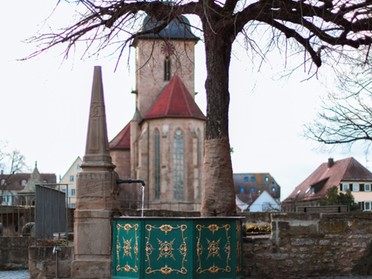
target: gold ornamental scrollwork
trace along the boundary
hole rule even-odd
[[[139,224],[130,224],[116,224],[116,257],[117,262],[116,271],[134,272],[137,273],[138,271],[138,266],[139,260],[138,255],[139,247],[138,249],[139,242],[139,238],[138,234]],[[128,260],[135,261],[131,264],[129,264]],[[133,230],[134,235],[130,234]],[[126,264],[122,264],[123,261]]]
[[[187,225],[185,224],[173,226],[168,224],[164,224],[157,226],[147,224],[145,228],[149,234],[145,237],[146,241],[146,251],[145,249],[147,266],[145,270],[145,274],[151,274],[160,273],[164,275],[168,275],[172,273],[183,274],[187,274],[188,270],[185,266],[187,255],[187,245],[186,241],[185,232],[187,229]],[[164,233],[165,237],[170,232],[179,230],[181,238],[181,243],[178,248],[175,245],[175,238],[171,240],[162,240],[158,238],[156,240],[158,246],[155,250],[153,243],[152,232],[156,230]],[[158,252],[156,262],[162,259],[172,259],[176,263],[175,253],[182,258],[181,267],[173,267],[166,263],[165,265],[157,268],[152,265],[151,258],[151,254]]]
[[[231,227],[230,224],[219,225],[215,224],[211,224],[207,226],[201,224],[197,224],[196,228],[198,232],[197,239],[197,247],[196,245],[197,259],[198,266],[196,272],[200,274],[208,272],[210,273],[227,272],[231,272],[230,262],[231,260],[231,244],[230,240],[229,231]],[[224,230],[224,239],[211,240],[206,237],[206,247],[203,247],[202,241],[204,236],[203,235],[203,231],[211,232],[213,236],[214,234],[220,230]],[[203,254],[205,258],[205,255],[204,251],[208,252],[207,253],[206,259],[217,257],[220,259],[224,259],[224,266],[218,266],[214,263],[210,266],[203,266],[202,259]],[[225,240],[225,244],[222,248],[220,243],[224,243]],[[221,251],[225,252],[221,255]]]

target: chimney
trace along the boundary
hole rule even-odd
[[[333,158],[329,158],[328,161],[328,168],[331,168],[334,164],[334,159]]]

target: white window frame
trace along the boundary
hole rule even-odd
[[[342,191],[345,191],[349,190],[349,186],[350,187],[348,183],[342,183]]]
[[[364,186],[364,191],[370,192],[371,190],[371,184],[370,183],[366,183]],[[367,191],[367,187],[368,185],[368,189]]]
[[[371,201],[364,201],[364,211],[371,211]],[[368,205],[369,208],[367,210],[367,203]]]
[[[355,192],[359,192],[360,191],[360,187],[359,183],[353,183],[352,186],[352,191]]]

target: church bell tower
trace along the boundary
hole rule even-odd
[[[110,145],[114,165],[123,170],[126,163],[121,159],[129,156],[130,170],[126,169],[122,174],[117,169],[119,176],[125,178],[124,172],[132,178],[141,179],[146,182],[145,195],[145,208],[176,210],[198,210],[200,206],[200,190],[202,171],[203,144],[205,129],[205,116],[195,102],[194,76],[195,72],[194,48],[198,38],[191,32],[190,23],[185,16],[173,20],[158,34],[146,33],[137,37],[132,44],[136,50],[136,103],[136,112],[129,125],[124,128],[113,140]],[[149,17],[145,17],[141,31],[152,30],[158,23]],[[123,142],[126,135],[126,150],[117,148]],[[130,200],[136,199],[134,192],[125,197]],[[120,152],[127,152],[123,157]]]

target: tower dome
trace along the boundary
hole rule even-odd
[[[166,27],[157,34],[153,33],[143,34],[138,36],[137,38],[146,39],[157,39],[161,38],[164,39],[187,40],[193,40],[197,41],[200,39],[191,32],[190,23],[188,19],[182,15],[180,17],[172,19]],[[143,22],[142,28],[142,32],[150,30],[155,28],[160,25],[164,21],[159,21],[149,16],[146,16]]]

